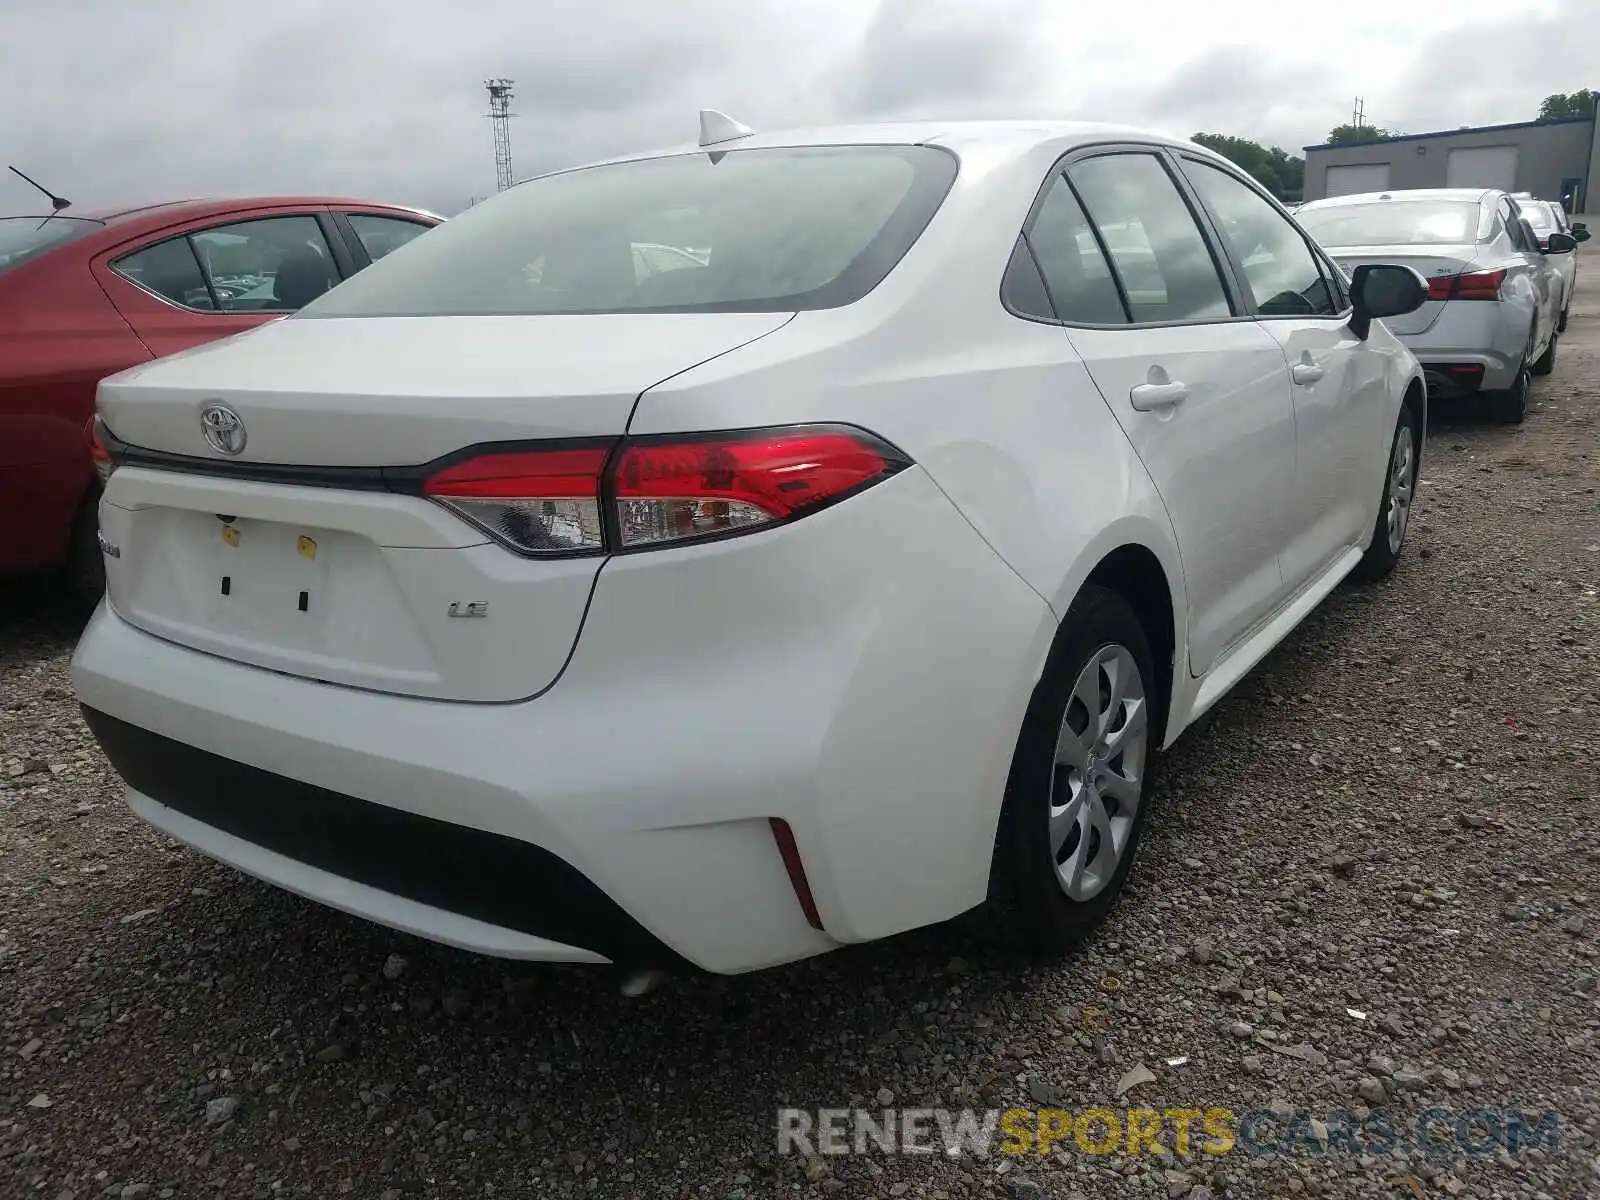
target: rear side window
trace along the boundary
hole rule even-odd
[[[232,223],[194,233],[191,238],[207,272],[221,308],[227,311],[293,311],[336,285],[340,277],[318,219],[311,215],[293,215]]]
[[[80,218],[49,217],[0,217],[0,272],[19,264],[103,227],[102,222]]]
[[[160,242],[123,257],[112,263],[112,268],[118,273],[146,290],[179,306],[200,310],[214,309],[214,302],[198,260],[187,238],[180,237]]]
[[[116,272],[173,303],[201,311],[246,312],[285,312],[294,310],[338,283],[339,275],[319,222],[314,215],[291,215],[222,224],[161,242],[115,260],[111,265]]]
[[[1109,265],[1081,206],[1062,176],[1056,175],[1026,236],[1060,319],[1070,323],[1099,324],[1124,323],[1129,321]]]
[[[1194,217],[1170,175],[1157,157],[1146,153],[1119,153],[1088,159],[1069,168],[1068,175],[1087,215],[1099,232],[1120,281],[1134,322],[1145,323],[1224,319],[1233,313],[1213,255]]]
[[[305,311],[307,317],[820,310],[852,303],[876,286],[909,250],[945,197],[957,171],[955,158],[941,149],[913,146],[759,148],[695,153],[596,166],[530,180],[456,217],[370,266]]]

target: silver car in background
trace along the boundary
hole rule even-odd
[[[1555,362],[1562,291],[1561,272],[1555,261],[1577,248],[1572,235],[1552,233],[1544,250],[1516,201],[1497,189],[1462,188],[1405,190],[1347,195],[1305,203],[1294,216],[1347,274],[1364,263],[1412,266],[1430,282],[1429,299],[1418,311],[1384,322],[1422,362],[1431,399],[1448,400],[1482,393],[1495,420],[1519,424],[1526,416],[1532,374],[1548,374]]]
[[[1558,203],[1513,195],[1539,241],[1541,249],[1547,252],[1549,235],[1557,232],[1571,235],[1580,243],[1589,239],[1587,227],[1583,223],[1571,224],[1564,208]],[[1579,257],[1575,254],[1552,256],[1551,261],[1558,265],[1562,281],[1562,290],[1559,304],[1558,332],[1565,332],[1572,298],[1575,293]]]

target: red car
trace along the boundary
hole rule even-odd
[[[98,483],[85,434],[100,379],[136,364],[239,332],[292,312],[375,260],[444,219],[422,210],[366,202],[315,198],[259,198],[181,202],[102,212],[0,218],[0,577],[66,569],[78,590],[92,602],[103,588],[103,562],[97,542]]]

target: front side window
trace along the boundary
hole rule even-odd
[[[1232,316],[1225,287],[1209,247],[1186,202],[1160,160],[1150,153],[1116,153],[1091,158],[1071,166],[1067,175],[1087,215],[1099,231],[1126,296],[1132,321],[1140,323],[1213,320]]]
[[[375,262],[429,230],[430,226],[414,221],[362,213],[348,213],[347,217],[354,232],[371,260]]]
[[[957,170],[955,157],[934,147],[870,145],[755,149],[685,154],[589,167],[527,181],[435,228],[405,251],[371,265],[304,313],[308,317],[791,311],[836,307],[854,302],[877,285],[910,249],[947,194]]]
[[[1264,316],[1303,316],[1332,315],[1337,311],[1316,259],[1301,233],[1257,192],[1223,170],[1206,163],[1186,159],[1186,171],[1206,206],[1210,209],[1245,276],[1258,312]]]

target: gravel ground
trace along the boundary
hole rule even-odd
[[[1341,590],[1162,763],[1146,851],[1115,918],[1075,959],[1046,968],[992,959],[939,930],[739,980],[674,981],[641,1000],[625,1000],[604,971],[524,968],[443,950],[313,906],[219,867],[151,833],[122,807],[118,785],[78,717],[67,670],[77,626],[58,599],[36,588],[0,597],[0,1195],[56,1198],[206,1196],[965,1197],[1600,1196],[1600,800],[1597,796],[1600,598],[1600,257],[1592,253],[1555,376],[1537,382],[1535,410],[1521,429],[1443,418],[1433,428],[1411,550],[1390,582]],[[1560,1112],[1559,1143],[1502,1155],[1210,1154],[805,1158],[774,1153],[776,1107],[1115,1105],[1117,1083],[1140,1063],[1155,1077],[1129,1091],[1125,1104],[1313,1113],[1381,1105],[1400,1129],[1429,1107]]]

